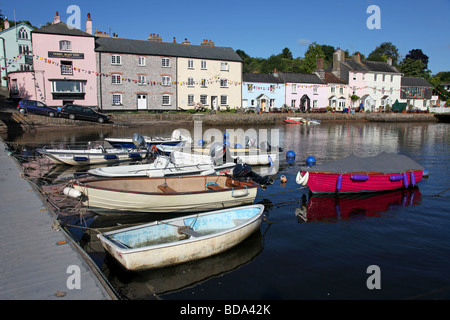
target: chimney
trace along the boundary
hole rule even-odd
[[[341,52],[340,48],[337,48],[337,49],[333,55],[333,60],[332,73],[339,78],[341,78],[341,72],[340,68],[341,58]]]
[[[353,60],[357,62],[360,62],[360,53],[359,52],[353,55]]]
[[[387,60],[387,64],[390,66],[392,66],[392,59],[390,56]]]
[[[190,45],[190,41],[186,40],[188,39],[186,37],[185,39],[182,43],[182,44],[189,45]]]
[[[200,45],[202,46],[206,46],[213,47],[215,46],[214,42],[210,41],[212,40],[203,39],[203,40]]]
[[[322,57],[318,57],[316,60],[316,67],[317,65],[315,72],[318,76],[319,78],[323,80],[325,77],[325,72],[323,68],[323,59]]]
[[[58,12],[57,10],[55,15],[53,24],[56,24],[61,22],[60,17]]]
[[[10,27],[9,22],[7,19],[7,17],[5,17],[4,26],[4,28],[5,30],[9,28]]]
[[[151,36],[148,37],[148,41],[155,42],[162,42],[162,37],[159,36],[159,34],[153,34],[155,33],[149,35]]]
[[[92,35],[93,34],[92,25],[92,20],[90,14],[90,13],[87,14],[86,29],[86,33],[88,33]]]

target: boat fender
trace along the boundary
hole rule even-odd
[[[392,182],[399,181],[403,179],[403,175],[399,174],[395,174],[397,175],[391,175],[389,178],[390,181]]]
[[[146,171],[146,173],[149,178],[154,178],[163,177],[165,176],[164,171],[160,170],[150,170]]]
[[[407,188],[409,184],[407,174],[405,173],[401,174],[403,175],[403,184],[405,188]]]
[[[301,175],[301,171],[299,171],[296,177],[296,182],[297,184],[301,184],[301,182],[303,178],[302,173]]]
[[[427,169],[425,169],[424,171],[423,169],[423,173],[422,177],[427,178],[429,174]]]
[[[336,188],[337,192],[338,190],[339,192],[342,187],[342,182],[343,178],[342,175],[339,175],[337,179]]]
[[[369,176],[368,175],[358,174],[353,174],[352,176],[351,174],[351,179],[355,181],[359,181],[363,182],[368,180],[369,178]]]
[[[81,197],[82,196],[82,192],[79,190],[69,187],[65,187],[63,191],[64,194],[69,197],[74,198],[76,199]]]
[[[416,184],[416,181],[414,172],[412,170],[410,173],[410,183],[413,188]]]
[[[282,175],[280,178],[281,183],[286,183],[287,181],[287,179],[285,175]]]
[[[309,172],[305,172],[307,173],[303,176],[302,177],[301,171],[299,171],[296,178],[296,183],[301,185],[306,186],[309,178]]]
[[[302,182],[302,186],[306,186],[309,179],[309,172],[306,172],[306,173]]]
[[[209,170],[202,171],[201,174],[202,176],[209,175],[213,175],[215,174],[215,170],[213,169],[207,169]]]

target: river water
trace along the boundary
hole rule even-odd
[[[80,242],[123,299],[207,300],[273,299],[278,300],[309,299],[450,299],[450,211],[449,207],[450,189],[450,125],[442,123],[393,123],[333,122],[314,126],[282,125],[254,129],[268,129],[269,136],[276,136],[284,150],[280,158],[278,171],[273,176],[275,183],[264,188],[259,188],[256,202],[266,205],[265,218],[258,232],[233,249],[210,258],[162,269],[137,273],[125,272],[103,250],[96,236],[97,232],[114,227],[150,221],[156,219],[148,215],[137,217],[102,217],[95,215],[64,215],[64,220],[76,240]],[[295,176],[307,157],[314,156],[318,164],[342,158],[352,153],[359,156],[372,156],[384,151],[405,154],[425,167],[429,174],[416,188],[372,195],[345,197],[312,197],[308,191],[295,183]],[[42,145],[96,140],[111,137],[131,136],[135,132],[152,136],[169,136],[174,129],[183,128],[194,134],[193,125],[171,125],[163,124],[144,127],[47,131],[2,137],[6,141],[14,141],[16,146],[32,148]],[[73,174],[73,168],[49,168],[44,178],[37,183],[51,185],[61,173]],[[295,151],[295,158],[286,158],[286,151]],[[287,184],[280,183],[280,175],[287,177]],[[80,225],[89,227],[86,231]],[[226,128],[216,128],[224,132]]]

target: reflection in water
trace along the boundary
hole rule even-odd
[[[303,203],[301,207],[296,208],[295,212],[299,222],[326,221],[333,221],[351,219],[357,217],[379,217],[381,213],[394,210],[400,207],[411,206],[417,205],[421,203],[421,194],[418,187],[408,189],[401,189],[389,192],[365,193],[331,195],[327,194],[319,195],[312,195],[306,204],[306,194],[303,199]]]

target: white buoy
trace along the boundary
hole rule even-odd
[[[82,193],[81,191],[70,187],[65,187],[67,188],[64,188],[63,192],[66,196],[77,199],[77,198],[81,197]]]

